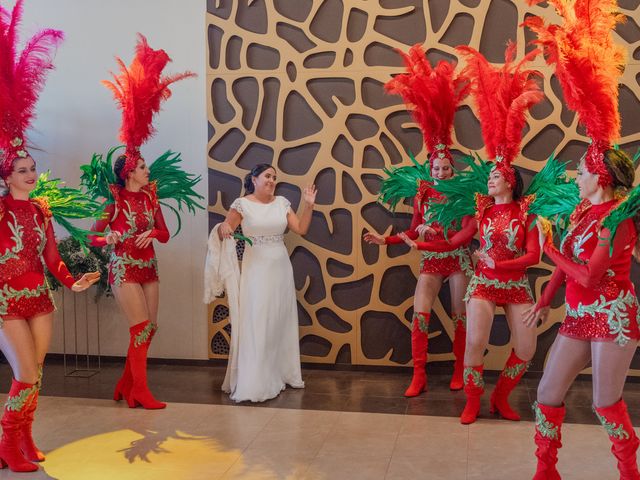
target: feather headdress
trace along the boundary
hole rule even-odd
[[[562,25],[546,24],[541,17],[529,17],[523,24],[537,34],[536,42],[544,51],[547,63],[555,64],[556,72],[567,106],[578,114],[579,121],[584,125],[592,142],[587,151],[586,166],[590,172],[599,175],[599,184],[604,187],[611,184],[612,179],[604,163],[604,153],[620,137],[620,117],[618,109],[618,85],[625,63],[625,49],[613,41],[612,30],[625,18],[620,12],[616,0],[548,0],[563,20]],[[527,0],[532,6],[542,0]]]
[[[0,6],[0,148],[2,152],[0,159],[0,177],[5,178],[12,173],[14,159],[28,157],[25,134],[35,116],[35,106],[49,70],[53,69],[52,58],[56,48],[63,39],[63,31],[51,29],[43,29],[31,37],[22,51],[18,53],[18,27],[22,17],[24,0],[18,0],[12,11]]]
[[[469,90],[468,82],[459,75],[455,75],[455,64],[444,61],[440,61],[436,66],[432,67],[421,45],[417,44],[412,47],[408,53],[398,52],[402,55],[406,68],[406,73],[399,74],[385,84],[385,91],[402,96],[407,106],[411,111],[423,134],[425,144],[430,155],[430,161],[437,157],[452,159],[449,149],[452,142],[451,135],[456,109],[468,94]]]
[[[515,43],[509,43],[505,52],[505,63],[498,67],[492,66],[481,53],[468,46],[460,46],[455,49],[466,59],[466,66],[462,74],[469,79],[481,125],[483,138],[488,156],[496,161],[496,166],[503,174],[510,185],[515,187],[515,173],[511,165],[519,153],[523,130],[526,120],[526,112],[543,98],[543,94],[535,78],[540,76],[539,72],[524,68],[525,64],[531,61],[540,51],[532,51],[519,62],[514,62],[516,47]]]
[[[122,121],[120,133],[120,139],[126,146],[126,163],[120,174],[123,180],[136,166],[138,161],[141,157],[140,148],[155,132],[152,121],[155,114],[159,112],[162,102],[168,99],[171,95],[169,85],[182,79],[195,76],[191,71],[164,77],[162,71],[171,59],[164,50],[154,50],[149,46],[145,37],[139,33],[134,60],[128,68],[120,58],[116,57],[121,72],[117,75],[112,72],[113,82],[104,80],[103,84],[112,91],[119,107],[122,111]]]

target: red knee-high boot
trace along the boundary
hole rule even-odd
[[[411,342],[412,340],[413,375],[411,383],[403,395],[409,397],[416,397],[426,389],[426,367],[428,343],[428,328],[430,312],[415,312],[413,316]]]
[[[130,409],[140,405],[147,409],[161,409],[166,407],[165,403],[156,400],[148,389],[147,380],[147,354],[153,331],[158,327],[147,320],[130,328],[130,343],[128,353],[132,378],[132,386],[126,398]]]
[[[126,399],[129,395],[132,386],[133,380],[131,372],[131,366],[130,361],[128,353],[127,355],[125,365],[122,376],[118,381],[114,390],[113,400],[118,401],[124,398]],[[157,330],[157,327],[152,329],[149,338],[149,344],[152,340],[154,335]]]
[[[459,315],[453,315],[455,330],[453,344],[453,353],[455,357],[454,369],[450,385],[450,390],[456,391],[462,389],[464,385],[463,375],[464,367],[464,357],[466,338],[466,314]]]
[[[39,393],[41,388],[43,371],[42,365],[39,365],[38,380],[36,384],[36,389],[27,401],[24,411],[24,421],[22,425],[22,430],[20,448],[26,459],[32,462],[41,462],[45,460],[45,456],[35,445],[32,435],[32,427],[38,403]]]
[[[20,450],[20,442],[22,434],[22,425],[24,421],[24,410],[29,399],[37,389],[37,385],[20,382],[14,379],[4,407],[4,413],[0,423],[2,426],[2,438],[0,442],[0,466],[4,469],[7,465],[13,472],[29,472],[38,470],[38,466],[30,462],[25,458]]]
[[[476,421],[480,408],[480,399],[484,391],[483,365],[465,367],[463,374],[464,382],[464,390],[466,397],[466,404],[459,421],[463,424],[470,424]]]
[[[520,359],[512,349],[511,353],[499,378],[490,400],[491,405],[490,410],[491,413],[499,413],[503,418],[514,421],[520,421],[520,415],[511,408],[508,402],[508,397],[512,391],[516,386],[526,371],[530,362]]]
[[[621,399],[613,405],[594,409],[600,421],[607,432],[612,443],[611,451],[618,460],[618,468],[621,480],[640,480],[640,474],[637,466],[636,457],[636,452],[640,443],[629,417],[625,401]]]
[[[558,407],[549,406],[534,402],[533,409],[535,414],[536,432],[534,438],[535,443],[537,447],[535,454],[538,459],[537,468],[533,480],[560,480],[561,478],[556,468],[558,449],[562,447],[561,440],[561,429],[566,410],[564,406]]]

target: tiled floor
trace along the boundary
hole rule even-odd
[[[303,373],[308,386],[303,390],[286,390],[277,399],[258,405],[233,405],[218,391],[224,371],[221,367],[152,365],[149,379],[158,398],[171,402],[165,411],[143,411],[109,399],[121,365],[108,365],[97,375],[89,379],[64,377],[61,365],[52,364],[46,368],[44,389],[34,429],[35,439],[48,456],[39,473],[18,475],[3,469],[0,478],[95,479],[337,479],[530,479],[535,468],[532,424],[529,404],[538,380],[527,378],[514,394],[514,402],[526,421],[508,422],[490,417],[485,403],[481,420],[470,426],[459,425],[457,417],[464,403],[462,394],[448,392],[448,378],[439,374],[430,376],[430,391],[415,399],[404,399],[401,394],[409,377],[405,374],[308,370]],[[559,468],[563,479],[617,479],[607,437],[591,414],[589,382],[583,380],[575,385],[568,400],[569,422],[564,429]],[[636,424],[640,417],[640,385],[630,382],[625,393]],[[10,372],[5,365],[0,366],[0,382],[7,386]]]

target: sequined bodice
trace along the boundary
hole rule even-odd
[[[120,256],[126,253],[135,258],[139,258],[143,251],[135,246],[135,240],[138,235],[146,231],[154,228],[154,221],[155,209],[151,199],[148,194],[142,191],[138,192],[131,192],[121,188],[119,198],[117,201],[117,208],[116,213],[110,224],[111,230],[120,232],[122,234],[121,241],[117,243],[114,250],[116,254]],[[153,254],[153,243],[144,250],[144,257],[148,257],[149,253]]]
[[[42,259],[42,253],[46,243],[46,231],[44,217],[41,211],[30,201],[24,201],[16,200],[9,196],[0,199],[4,210],[0,224],[0,283],[5,283],[12,279],[19,277],[27,273],[33,273],[44,274]]]

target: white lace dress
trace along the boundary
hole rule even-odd
[[[304,383],[301,377],[297,307],[292,266],[283,239],[287,224],[287,215],[290,210],[290,202],[283,197],[277,195],[273,201],[267,205],[242,198],[236,199],[231,206],[242,215],[243,234],[253,240],[253,246],[246,245],[243,258],[240,278],[239,317],[232,329],[232,335],[237,335],[237,371],[234,382],[229,385],[230,397],[235,401],[246,401],[261,402],[275,397],[288,385],[297,388],[304,388]]]

